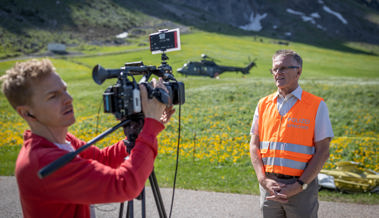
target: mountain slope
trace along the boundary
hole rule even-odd
[[[378,0],[280,0],[168,0],[147,0],[143,1],[121,0],[68,0],[64,1],[34,0],[2,0],[0,7],[0,58],[24,55],[44,51],[49,42],[56,42],[74,46],[82,44],[118,44],[129,43],[124,39],[116,39],[116,35],[123,32],[128,32],[130,37],[137,37],[164,28],[170,28],[182,25],[190,26],[207,31],[218,32],[225,34],[263,36],[281,40],[302,42],[349,51],[359,51],[348,48],[344,45],[345,41],[375,45],[379,45],[379,25]]]
[[[362,0],[283,0],[279,1],[275,0],[213,0],[209,1],[199,0],[163,0],[156,4],[155,8],[162,8],[158,11],[148,9],[143,11],[148,14],[162,18],[178,21],[209,31],[215,31],[219,32],[240,34],[239,29],[245,29],[252,30],[241,34],[252,34],[292,41],[298,41],[306,43],[320,43],[337,40],[369,43],[379,45],[379,24],[378,1],[373,1],[368,5]],[[146,8],[136,3],[134,8]]]

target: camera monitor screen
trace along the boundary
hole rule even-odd
[[[159,32],[155,33],[149,35],[150,43],[150,49],[153,55],[154,54],[172,51],[180,50],[180,35],[179,28],[175,29],[169,30],[160,30]]]

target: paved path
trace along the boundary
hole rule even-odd
[[[242,217],[259,217],[259,197],[254,195],[233,194],[190,190],[177,189],[175,193],[174,205],[172,217],[179,218],[209,218],[213,217],[217,218]],[[379,205],[366,205],[326,202],[320,202],[319,217],[324,218],[355,218],[359,217],[366,218],[375,218],[379,217]],[[0,218],[22,217],[16,182],[14,177],[8,177],[0,176]],[[120,203],[115,203],[111,204],[105,204],[95,205],[97,218],[119,217],[119,213]],[[146,191],[146,217],[159,217],[151,189],[147,186]],[[172,189],[160,188],[167,215],[168,217],[171,200]],[[134,217],[141,217],[141,208],[140,201],[134,199]]]

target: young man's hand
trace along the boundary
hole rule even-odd
[[[158,121],[162,122],[163,124],[167,123],[174,111],[171,107],[167,109],[166,105],[160,102],[155,98],[149,99],[146,87],[144,85],[140,85],[141,97],[142,105],[142,109],[145,116],[147,119],[147,117],[155,119]],[[159,81],[158,81],[153,78],[152,81],[153,88],[161,88],[168,92],[166,88],[163,83],[163,81],[160,77]]]

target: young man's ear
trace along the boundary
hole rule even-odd
[[[16,110],[20,116],[26,120],[31,119],[29,118],[35,119],[35,118],[30,112],[30,108],[27,106],[18,106],[17,105]]]

